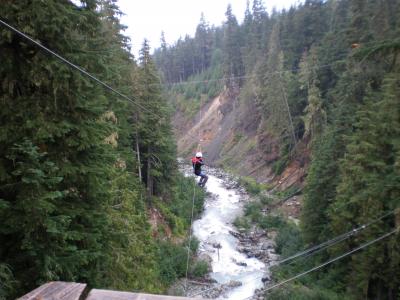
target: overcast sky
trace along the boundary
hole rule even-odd
[[[168,44],[173,44],[180,36],[184,37],[187,34],[193,36],[201,14],[203,12],[207,21],[211,25],[220,25],[225,19],[225,12],[228,4],[231,3],[233,12],[240,23],[243,19],[244,13],[246,6],[246,0],[117,0],[121,11],[126,15],[122,17],[122,24],[129,26],[125,33],[131,38],[132,50],[136,57],[144,38],[147,38],[153,48],[160,45],[161,30],[165,32],[166,40]],[[289,8],[292,4],[296,4],[300,0],[264,0],[264,5],[269,12],[275,7],[279,10],[283,8]]]

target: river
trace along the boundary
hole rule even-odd
[[[236,217],[243,213],[243,207],[247,196],[234,189],[227,189],[224,182],[227,178],[219,178],[209,174],[209,179],[206,186],[206,190],[213,195],[206,198],[204,211],[200,219],[196,220],[193,224],[193,233],[200,242],[199,252],[208,254],[212,259],[212,273],[209,275],[220,284],[224,284],[232,281],[240,281],[242,285],[229,290],[218,297],[218,299],[222,299],[243,300],[253,296],[256,289],[263,287],[262,278],[267,273],[267,267],[263,262],[255,258],[248,258],[245,254],[241,253],[237,250],[239,243],[238,239],[229,232],[237,231],[233,223]]]

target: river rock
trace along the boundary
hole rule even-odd
[[[236,259],[232,258],[232,260],[236,265],[240,266],[247,267],[247,263],[238,261]]]
[[[222,247],[220,243],[214,243],[213,242],[212,247],[217,249],[221,249]]]
[[[270,275],[267,275],[265,276],[260,280],[264,283],[272,281],[271,280],[271,279]]]
[[[224,284],[226,287],[233,288],[237,287],[242,286],[242,282],[233,280],[232,280],[226,284]]]
[[[261,248],[263,250],[274,249],[275,245],[275,243],[274,242],[270,240],[267,240],[263,242]]]
[[[239,239],[239,240],[243,238],[243,235],[241,233],[233,231],[229,231],[230,234],[236,238]]]

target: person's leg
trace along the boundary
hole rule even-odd
[[[201,177],[199,185],[203,187],[204,187],[208,179],[208,176],[204,173],[202,171],[201,176]]]
[[[198,182],[199,186],[202,186],[203,182],[203,177],[204,179],[203,174],[201,174],[200,177],[199,184]]]
[[[202,182],[202,176],[200,174],[196,176],[200,177],[199,182],[198,180],[198,185],[201,186]]]

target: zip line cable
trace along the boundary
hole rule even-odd
[[[310,257],[314,255],[322,250],[330,247],[343,241],[348,239],[353,236],[362,231],[368,227],[391,215],[395,214],[398,208],[390,211],[384,214],[379,217],[357,227],[347,232],[332,238],[326,241],[307,249],[299,252],[281,260],[276,262],[277,264],[274,266],[278,266],[287,262],[295,260],[298,258],[303,256]],[[177,258],[177,256],[173,258]]]
[[[369,226],[383,219],[388,216],[393,214],[396,211],[394,210],[385,214],[378,218],[356,228],[344,234],[338,236],[330,240],[325,242],[287,258],[281,261],[276,262],[280,264],[296,258],[302,255],[307,251],[318,247],[310,256],[315,254],[315,252],[319,251],[324,248],[332,246],[333,244],[326,246],[330,241],[334,241],[336,245],[340,241],[346,240],[344,239],[340,240],[339,238],[348,234],[355,232],[346,238],[346,239],[352,236],[358,232],[363,230]],[[305,272],[299,274],[289,279],[283,281],[268,288],[263,291],[267,291],[303,276],[309,273],[319,269],[325,266],[342,258],[351,254],[385,238],[390,235],[395,233],[400,228],[396,228],[396,229],[372,241],[366,243],[361,246],[354,249],[340,256],[330,260],[324,263]],[[186,269],[185,293],[187,293],[187,283],[188,265],[189,261],[187,259]],[[203,290],[191,296],[194,297],[211,290],[216,287],[212,287],[205,290]],[[241,282],[244,283],[252,282],[255,280],[261,279],[264,276],[260,276],[254,279]],[[243,299],[244,300],[252,298],[253,296]],[[174,257],[177,258],[178,256]]]
[[[53,51],[36,41],[32,38],[0,19],[0,24],[31,42],[39,47],[57,58],[64,63],[77,70],[91,79],[95,81],[107,89],[113,92],[119,96],[132,103],[141,109],[155,116],[161,120],[162,117],[154,113],[138,103],[129,97],[113,88],[88,72],[82,68],[71,62],[60,55]],[[190,231],[189,238],[188,250],[186,267],[186,271],[185,292],[187,288],[187,282],[189,263],[190,254],[190,250],[192,235],[192,227],[194,211],[195,195],[196,184],[194,180],[194,186],[192,202],[191,217]]]
[[[195,200],[196,184],[196,180],[194,180],[192,204],[191,215],[190,221],[189,236],[188,248],[186,265],[185,282],[185,286],[184,291],[185,289],[185,294],[187,297],[187,287],[188,279],[189,259],[192,236],[192,230],[194,211]],[[202,117],[202,100],[200,97],[200,110],[198,136],[198,140],[199,142],[197,151],[202,151],[201,146],[201,129],[200,124]]]
[[[397,232],[398,232],[400,227],[398,227],[393,230],[371,241],[367,242],[360,246],[356,248],[332,259],[325,262],[304,272],[282,281],[269,287],[264,290],[266,292],[283,285],[289,282],[299,278],[312,272],[322,268],[345,257],[350,255],[377,242],[388,237],[393,234]]]
[[[65,58],[53,51],[43,45],[29,36],[10,25],[1,19],[0,18],[0,23],[7,28],[20,36],[26,39],[40,48],[54,56],[64,63],[77,70],[83,74],[114,93],[137,106],[139,108],[155,116],[161,120],[163,118],[143,106],[136,101],[122,93],[118,91],[106,83],[105,83],[82,68],[71,62]]]
[[[177,86],[183,85],[198,84],[203,83],[218,82],[222,81],[221,82],[232,79],[247,79],[258,78],[261,76],[257,75],[245,75],[241,76],[236,76],[219,78],[215,79],[204,80],[182,81],[184,82],[166,83],[160,84],[154,83],[149,85],[159,85],[172,87]],[[298,68],[286,69],[288,70],[274,71],[263,73],[262,76],[276,74],[284,74],[290,72],[295,72],[300,71],[300,67],[296,67]],[[328,64],[311,67],[310,70],[316,70],[330,67],[338,63],[338,61],[333,62]],[[341,59],[347,57],[345,56],[341,57],[336,58]]]
[[[278,142],[283,140],[289,137],[293,138],[293,132],[296,137],[298,133],[304,131],[303,127],[293,131],[289,133],[287,133],[276,138],[272,139],[271,138],[272,142]],[[195,139],[199,138],[200,140],[200,126],[198,132],[199,137],[197,137],[194,135],[188,132],[185,133],[185,135],[189,136]],[[201,121],[202,111],[201,109],[202,105],[202,100],[200,98],[200,119]],[[321,94],[330,90],[330,88],[328,89],[320,90],[319,93],[321,93]],[[292,151],[295,150],[298,144],[298,141],[293,148]],[[286,179],[283,179],[282,183],[284,182],[289,178],[284,178]],[[279,184],[274,187],[274,188],[277,186],[281,185]],[[185,136],[183,136],[183,138],[184,140]],[[292,173],[291,175],[289,175],[291,178]],[[288,131],[290,131],[289,128]]]
[[[231,79],[246,79],[259,78],[260,76],[256,75],[245,75],[241,76],[233,76],[214,79],[204,80],[183,81],[181,82],[167,83],[161,84],[159,85],[174,86],[187,85],[192,84],[207,83],[212,82],[225,81]],[[332,66],[336,64],[342,59],[348,57],[351,52],[344,52],[344,55],[336,57],[337,61],[329,63],[324,65],[316,66],[309,68],[309,70],[316,70],[326,68]],[[297,72],[301,70],[300,66],[292,69],[278,71],[268,72],[262,75],[263,76],[271,74],[283,74],[289,72]],[[375,44],[374,42],[369,42],[371,43],[367,43],[363,44],[363,46],[367,46]]]
[[[367,223],[361,225],[347,232],[322,243],[309,248],[305,250],[283,259],[277,262],[278,265],[280,265],[306,255],[309,254],[314,254],[318,252],[323,249],[330,247],[340,242],[348,239],[353,236],[357,234],[361,231],[387,217],[395,213],[395,210],[391,210],[393,211],[388,212],[381,216]]]
[[[86,76],[95,81],[107,89],[135,105],[139,108],[155,116],[160,119],[162,119],[162,117],[149,110],[131,98],[120,92],[91,74],[82,68],[71,62],[55,52],[51,50],[27,35],[0,19],[0,24],[24,38],[57,58],[64,63],[77,70]],[[279,264],[284,263],[305,255],[331,246],[339,242],[349,238],[357,233],[361,230],[393,213],[393,211],[369,223],[363,225],[349,232],[299,253],[280,261]],[[298,278],[318,269],[355,252],[376,242],[394,233],[397,229],[384,235],[379,238],[365,244],[347,253],[298,275],[275,285],[267,289],[266,291]],[[189,261],[190,251],[190,246],[192,235],[192,227],[194,210],[195,190],[195,185],[194,187],[193,198],[192,203],[191,220],[186,271],[185,292],[187,289],[187,281]],[[210,82],[227,80],[229,78],[221,78],[221,79],[197,81],[185,82],[171,85],[206,83]],[[286,72],[293,72],[301,68],[271,72],[270,74],[276,73],[278,74],[282,74]],[[335,63],[324,65],[312,68],[315,69],[319,69],[329,67]],[[235,78],[245,79],[246,78],[256,78],[259,76],[236,76]],[[294,135],[294,131],[292,127],[292,135]],[[200,136],[200,128],[199,130],[199,138]]]
[[[264,289],[263,288],[263,292],[267,292],[273,289],[281,286],[287,283],[304,276],[310,273],[320,269],[347,256],[351,255],[358,251],[384,239],[397,232],[398,233],[400,227],[398,227],[393,230],[389,232],[382,235],[375,239],[365,243],[360,246],[353,249],[343,254],[325,262],[304,272],[298,274],[288,279],[284,280]],[[243,299],[246,300],[250,299],[254,296],[250,296],[250,297]]]
[[[159,119],[163,119],[161,116],[151,111],[144,106],[138,103],[133,99],[120,92],[112,87],[108,84],[102,81],[81,67],[71,62],[65,58],[43,45],[26,34],[20,31],[11,25],[1,19],[0,18],[0,23],[8,29],[26,39],[40,48],[54,56],[64,63],[77,70],[83,74],[114,93],[126,100],[130,102],[139,108],[155,116]],[[253,78],[257,78],[260,76],[251,75],[247,76],[239,76],[227,78],[223,78],[211,80],[196,81],[180,83],[179,84],[206,83],[216,81],[222,81],[234,78],[238,79]],[[300,68],[295,68],[291,70],[286,70],[270,72],[263,74],[263,76],[276,73],[277,74],[282,74],[288,72],[292,72],[300,70]],[[333,62],[333,63],[317,66],[310,69],[319,69],[326,68],[333,65],[338,62]],[[153,83],[148,86],[157,85],[172,85],[170,84]],[[344,58],[345,56],[341,57]]]

